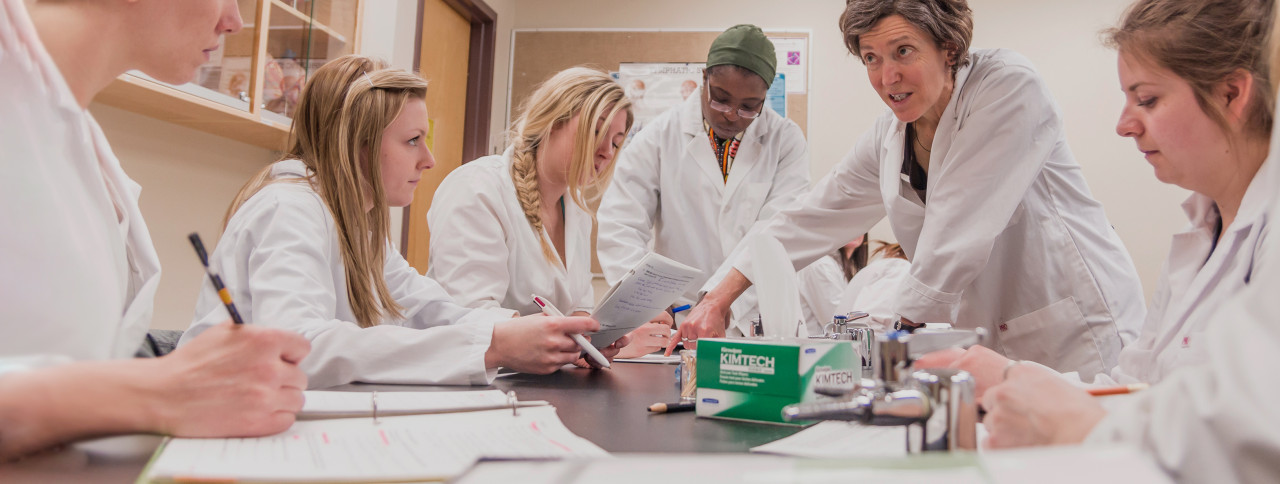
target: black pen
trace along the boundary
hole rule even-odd
[[[695,410],[695,402],[689,402],[687,403],[656,403],[648,407],[648,411],[655,413],[670,413]]]
[[[244,324],[242,319],[232,300],[229,292],[225,287],[221,279],[217,274],[213,273],[209,267],[207,253],[198,234],[193,232],[188,237],[201,261],[217,293],[224,304],[232,319],[235,324]]]

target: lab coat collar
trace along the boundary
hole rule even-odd
[[[1251,226],[1256,221],[1261,219],[1275,191],[1273,186],[1276,168],[1276,164],[1269,156],[1259,168],[1250,183],[1243,198],[1233,226],[1233,230],[1240,230]]]
[[[304,178],[308,176],[309,170],[301,160],[295,159],[287,159],[273,163],[270,174],[272,179],[288,177]]]
[[[1250,183],[1243,198],[1235,219],[1231,226],[1223,228],[1224,233],[1229,232],[1234,233],[1250,230],[1262,216],[1274,190],[1270,186],[1276,164],[1267,159],[1262,164]],[[1187,232],[1210,231],[1221,217],[1214,201],[1207,196],[1194,192],[1181,204],[1191,226]]]

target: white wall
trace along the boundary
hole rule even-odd
[[[1169,236],[1186,223],[1178,205],[1187,192],[1159,184],[1131,142],[1115,136],[1113,128],[1122,100],[1115,71],[1115,55],[1100,45],[1099,31],[1115,22],[1129,0],[969,0],[975,14],[975,47],[1002,47],[1014,49],[1032,60],[1046,79],[1064,113],[1069,141],[1094,191],[1135,260],[1148,295],[1152,292],[1168,247]],[[738,23],[756,23],[767,30],[802,29],[811,30],[811,60],[809,136],[815,181],[840,160],[856,138],[886,109],[870,87],[863,66],[845,50],[836,24],[845,2],[838,0],[799,0],[781,3],[775,0],[650,0],[642,2],[603,2],[596,0],[490,0],[490,5],[500,4],[499,35],[493,111],[494,120],[505,119],[508,108],[506,97],[510,42],[505,29],[568,28],[595,29],[722,29]],[[893,239],[884,222],[872,230],[875,238]],[[505,16],[514,17],[514,22],[502,23]]]
[[[158,291],[153,329],[185,329],[191,321],[195,302],[204,274],[185,236],[192,231],[199,231],[210,249],[216,243],[225,209],[243,183],[259,169],[277,159],[278,153],[96,103],[91,108],[127,173],[143,187],[140,204],[162,264],[162,283]],[[414,0],[366,0],[361,41],[362,53],[381,57],[402,68],[412,68],[417,6]],[[398,243],[400,213],[393,213],[393,239]]]

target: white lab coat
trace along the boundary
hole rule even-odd
[[[0,319],[0,358],[45,355],[90,360],[130,357],[135,353],[151,323],[155,290],[159,285],[160,265],[138,205],[140,187],[125,174],[95,120],[77,103],[64,78],[41,43],[21,0],[4,0],[0,5],[0,130],[0,159],[4,159],[4,173],[0,178],[0,287],[0,306],[5,314]]]
[[[436,282],[419,274],[388,244],[383,275],[390,294],[403,308],[404,320],[388,320],[370,328],[359,328],[348,302],[345,273],[333,216],[319,195],[307,183],[288,180],[267,185],[242,205],[229,222],[215,250],[210,255],[210,266],[219,272],[246,323],[294,330],[311,341],[311,353],[300,363],[313,389],[354,382],[413,384],[490,384],[497,372],[484,367],[484,354],[489,347],[494,324],[513,316],[508,310],[472,310],[456,304]],[[179,343],[183,344],[205,330],[227,319],[226,310],[206,279],[197,302],[194,321]],[[274,164],[272,178],[296,179],[305,175],[306,167],[298,160],[287,160]]]
[[[1173,367],[1162,381],[1143,392],[1114,399],[1108,406],[1108,414],[1086,438],[1085,444],[1129,443],[1141,447],[1179,482],[1194,483],[1217,482],[1266,483],[1280,482],[1280,389],[1274,382],[1280,363],[1280,297],[1280,267],[1274,259],[1280,254],[1280,238],[1265,234],[1280,209],[1274,190],[1280,183],[1280,169],[1263,167],[1250,185],[1246,203],[1266,200],[1260,217],[1255,211],[1248,232],[1261,234],[1249,244],[1250,237],[1240,237],[1244,225],[1224,234],[1224,244],[1229,238],[1246,248],[1236,252],[1237,257],[1252,262],[1247,284],[1228,283],[1234,291],[1214,292],[1223,302],[1204,314],[1212,318],[1212,331],[1204,331],[1190,343],[1197,362]],[[1268,166],[1280,159],[1280,132],[1273,132]],[[1227,279],[1242,275],[1238,270],[1219,270]],[[1245,220],[1243,206],[1237,220]],[[1205,266],[1215,263],[1216,254]],[[1255,247],[1251,258],[1247,250]],[[1199,304],[1213,303],[1207,298]]]
[[[909,261],[894,257],[876,259],[857,272],[844,289],[840,296],[837,311],[844,312],[861,311],[869,314],[868,324],[879,331],[891,330],[896,317],[892,307],[893,297],[909,273],[911,265]]]
[[[1246,192],[1232,225],[1223,229],[1221,239],[1214,248],[1215,227],[1221,218],[1214,203],[1206,196],[1193,193],[1182,206],[1191,223],[1188,229],[1173,236],[1168,259],[1138,340],[1122,349],[1118,365],[1107,375],[1100,373],[1092,385],[1110,385],[1142,382],[1156,383],[1179,367],[1203,366],[1207,363],[1205,336],[1210,329],[1221,327],[1220,314],[1225,302],[1248,286],[1255,271],[1255,261],[1261,257],[1262,243],[1270,229],[1266,219],[1267,205],[1276,189],[1270,185],[1275,163],[1266,162],[1259,170]]]
[[[797,288],[800,296],[801,306],[807,333],[813,336],[823,335],[826,324],[831,323],[835,314],[848,312],[837,312],[837,304],[842,291],[847,284],[840,262],[832,254],[819,259],[797,273]]]
[[[545,230],[535,234],[518,201],[510,170],[512,149],[502,155],[484,157],[463,165],[448,175],[436,191],[426,217],[431,233],[427,275],[440,283],[460,305],[477,308],[506,308],[527,315],[542,312],[530,298],[533,293],[546,298],[566,315],[576,311],[591,312],[594,306],[590,255],[592,222],[591,215],[576,205],[567,193],[564,200],[566,264],[554,263],[544,258],[540,238],[550,239]]]
[[[992,336],[990,346],[1010,358],[1040,362],[1060,371],[1078,371],[1087,379],[1114,366],[1123,343],[1132,340],[1144,315],[1143,296],[1133,263],[1099,204],[1090,195],[1083,176],[1066,143],[1060,115],[1045,84],[1025,58],[1008,50],[975,50],[969,64],[958,71],[954,91],[940,122],[933,143],[926,204],[922,202],[901,174],[906,126],[887,110],[838,165],[795,209],[783,211],[765,229],[785,245],[798,269],[861,234],[887,214],[894,234],[912,263],[911,272],[893,297],[895,313],[919,323],[950,322],[961,328],[985,327]],[[750,252],[744,249],[733,265],[749,276]]]
[[[809,186],[809,151],[800,127],[769,109],[749,125],[743,136],[726,184],[702,121],[701,91],[646,125],[620,154],[612,184],[604,196],[598,214],[597,254],[608,283],[615,284],[650,250],[703,271],[703,275],[675,305],[696,302],[698,291],[709,289],[703,284],[722,264],[756,222],[768,219],[784,207],[793,204]],[[754,291],[748,291],[732,307],[740,332],[752,314],[756,313]]]

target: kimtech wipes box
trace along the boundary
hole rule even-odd
[[[697,416],[788,424],[805,424],[811,422],[784,422],[781,415],[782,409],[787,405],[824,398],[813,391],[814,386],[852,388],[861,374],[860,362],[851,344],[833,340],[786,339],[777,340],[712,338],[699,340],[697,350],[697,391],[696,412]]]

